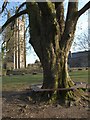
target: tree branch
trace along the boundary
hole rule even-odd
[[[38,2],[38,5],[42,13],[42,15],[47,16],[51,16],[52,12],[54,13],[54,8],[55,10],[53,3],[51,2]]]
[[[60,30],[60,35],[62,36],[64,29],[65,25],[64,16],[64,9],[63,2],[55,2],[56,16],[58,24],[59,22]]]
[[[63,3],[64,2],[52,2],[55,4],[55,8],[56,10],[59,6],[59,5]]]
[[[6,28],[9,23],[10,23],[20,16],[27,13],[27,9],[26,9],[22,11],[9,18],[5,23],[0,29],[0,35],[2,33],[5,28]]]
[[[69,43],[70,48],[72,43],[73,37],[72,36],[74,36],[76,26],[77,20],[77,14],[76,14],[78,11],[78,2],[69,2],[68,5],[67,17],[66,18],[65,27],[61,42],[61,45],[60,46],[64,47],[66,50],[68,48],[69,50],[67,42],[68,43]],[[70,38],[72,37],[72,39]]]
[[[49,8],[47,2],[41,3],[43,2],[38,2],[38,5],[39,7],[42,12],[42,14],[46,15],[46,17],[49,13]],[[44,9],[43,10],[43,8],[44,8]]]
[[[22,3],[16,11],[17,14],[21,8],[27,3],[25,2],[23,3]]]
[[[1,9],[0,14],[3,12],[6,7],[8,2],[6,1],[8,0],[5,0],[2,6],[2,11]]]
[[[90,0],[82,9],[78,11],[78,17],[79,17],[86,11],[90,8]]]

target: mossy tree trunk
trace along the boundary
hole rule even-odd
[[[30,35],[30,43],[33,47],[41,62],[43,67],[43,71],[44,77],[43,84],[42,88],[52,88],[55,90],[54,91],[51,96],[52,99],[57,100],[55,99],[61,95],[63,99],[63,100],[71,98],[74,99],[74,97],[77,98],[79,91],[73,92],[72,91],[60,93],[58,94],[57,90],[55,89],[60,88],[67,88],[72,86],[75,84],[71,80],[68,73],[68,65],[67,67],[68,54],[72,44],[76,27],[77,21],[80,16],[86,11],[90,8],[90,2],[89,2],[82,8],[78,11],[78,0],[74,1],[76,2],[68,2],[68,7],[66,19],[64,19],[64,11],[63,2],[30,2],[32,3],[26,2],[22,3],[19,7],[16,13],[16,14],[9,18],[1,28],[0,31],[1,34],[6,27],[6,26],[14,20],[24,14],[28,14],[29,19]],[[6,6],[4,6],[5,2],[2,7],[2,10],[0,11],[0,15],[3,12]],[[25,5],[26,5],[26,9],[22,10],[20,9]]]
[[[41,62],[43,67],[43,75],[44,77],[43,84],[42,88],[51,88],[55,89],[55,90],[52,94],[51,98],[54,99],[58,98],[60,94],[60,92],[57,92],[56,88],[66,88],[70,87],[74,85],[73,80],[72,82],[68,73],[68,66],[67,64],[69,51],[71,47],[73,40],[76,27],[76,25],[78,18],[78,13],[77,15],[78,7],[78,2],[69,2],[67,15],[66,20],[65,22],[64,17],[64,11],[63,2],[55,3],[48,2],[42,3],[35,3],[31,2],[33,3],[28,3],[27,6],[29,18],[30,28],[30,43],[33,47]],[[63,99],[65,99],[67,95],[70,97],[73,95],[69,96],[68,92],[64,92]]]

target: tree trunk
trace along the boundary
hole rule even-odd
[[[63,91],[64,92],[58,91],[56,90],[59,88],[68,88],[74,85],[74,84],[73,80],[72,82],[68,73],[68,67],[67,63],[68,59],[68,53],[62,52],[64,51],[58,52],[59,51],[55,52],[59,54],[58,55],[53,53],[53,51],[51,52],[51,50],[48,50],[48,53],[52,52],[51,53],[51,56],[47,55],[45,55],[46,57],[45,62],[44,60],[42,64],[43,68],[43,75],[44,77],[43,84],[42,88],[48,89],[46,88],[53,89],[55,90],[52,92],[50,92],[51,96],[51,98],[53,101],[59,98],[60,97],[64,100],[66,100],[67,94],[67,92]],[[53,48],[51,49],[53,50]]]
[[[77,10],[77,1],[75,4],[70,2],[69,5],[67,18],[65,24],[63,21],[63,15],[61,14],[57,15],[57,18],[56,17],[55,8],[53,4],[47,3],[45,1],[44,5],[43,3],[38,3],[38,5],[35,3],[28,3],[27,6],[29,18],[30,28],[30,34],[31,38],[29,42],[33,47],[36,53],[40,59],[43,69],[43,83],[42,88],[45,89],[54,89],[54,91],[52,92],[50,92],[50,100],[53,101],[54,101],[59,98],[65,101],[68,99],[69,100],[73,99],[77,96],[75,92],[71,91],[57,91],[58,88],[68,88],[74,85],[74,83],[70,78],[69,74],[68,73],[68,66],[67,64],[69,51],[72,44],[72,43],[74,36],[77,20],[76,14]],[[62,14],[63,13],[62,4],[59,4],[60,8],[56,11],[59,13],[60,9],[62,10]],[[71,10],[72,12],[72,14],[68,14],[70,13]],[[60,18],[59,22],[57,19]],[[62,28],[62,29],[59,28],[63,27]],[[46,94],[47,95],[49,92]],[[76,9],[73,9],[74,8]],[[60,24],[61,23],[63,24]]]

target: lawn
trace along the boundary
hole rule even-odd
[[[3,76],[2,79],[2,89],[5,90],[15,90],[20,89],[23,88],[21,89],[28,87],[26,86],[30,86],[32,84],[41,83],[43,79],[43,75],[41,74],[34,75],[30,74],[25,74],[27,75],[19,75],[7,76]]]
[[[3,76],[2,79],[2,89],[5,90],[16,90],[26,88],[30,86],[32,84],[34,84],[41,83],[43,79],[43,75],[41,74],[34,75],[30,74],[25,74],[27,75],[19,75],[7,76]],[[88,71],[84,70],[80,70],[82,71],[74,71],[70,72],[71,79],[76,82],[88,82],[88,78],[89,76]]]
[[[89,77],[89,72],[86,70],[79,70],[77,71],[73,71],[69,73],[71,77],[72,80],[76,82],[90,82],[88,81]]]

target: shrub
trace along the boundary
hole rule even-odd
[[[82,68],[78,68],[78,70],[82,70]]]

